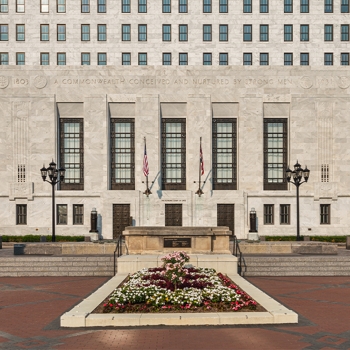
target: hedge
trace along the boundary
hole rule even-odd
[[[2,235],[2,242],[40,242],[40,239],[41,235],[30,235],[18,236]],[[56,235],[56,242],[79,242],[84,241],[84,236],[66,236]],[[52,241],[52,236],[50,235],[46,235],[46,239],[48,243]]]
[[[346,237],[348,236],[309,236],[311,241],[331,242],[332,243],[345,243],[346,241]],[[293,236],[265,236],[265,240],[268,241],[296,241],[296,237],[295,235]],[[305,236],[301,236],[301,240],[303,240]]]

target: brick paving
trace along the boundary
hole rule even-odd
[[[25,277],[11,278],[1,277],[0,282],[0,349],[122,349],[134,350],[161,349],[171,350],[252,349],[267,350],[280,349],[350,349],[350,277],[249,277],[249,281],[285,305],[299,314],[299,323],[295,325],[192,327],[185,327],[99,328],[86,328],[74,329],[60,328],[59,317],[104,283],[109,278],[101,277]]]

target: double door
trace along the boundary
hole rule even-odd
[[[131,226],[132,224],[130,214],[130,204],[113,204],[113,239],[117,239],[123,232],[127,226]]]
[[[182,204],[165,204],[165,226],[182,226]]]

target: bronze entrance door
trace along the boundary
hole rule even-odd
[[[182,226],[182,204],[165,204],[165,226]]]
[[[113,239],[117,239],[123,232],[127,226],[131,226],[130,219],[131,221],[130,214],[130,204],[113,204]]]
[[[217,226],[227,226],[231,230],[233,235],[234,235],[234,204],[217,204]]]

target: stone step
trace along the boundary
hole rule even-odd
[[[6,277],[11,276],[15,277],[26,276],[113,276],[114,272],[114,261],[113,256],[62,256],[48,257],[36,256],[24,257],[3,257],[0,261],[0,277]]]

